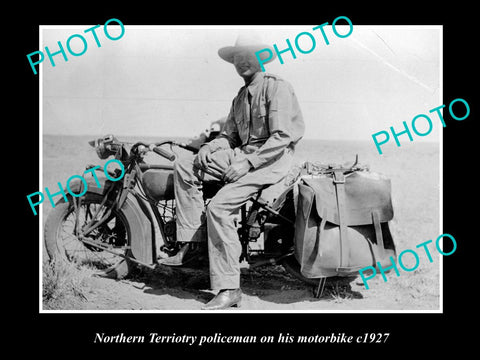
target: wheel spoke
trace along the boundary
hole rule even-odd
[[[105,269],[123,260],[111,253],[95,247],[86,245],[75,236],[75,225],[77,217],[85,220],[82,225],[82,220],[78,223],[78,232],[82,228],[96,220],[94,218],[101,218],[107,212],[107,207],[91,202],[84,201],[77,209],[71,209],[64,219],[58,234],[58,240],[63,248],[66,256],[71,260],[97,268]],[[123,222],[113,210],[111,216],[101,225],[90,233],[88,237],[91,241],[95,241],[103,245],[117,244],[128,245],[128,241]],[[126,247],[118,250],[125,252]]]

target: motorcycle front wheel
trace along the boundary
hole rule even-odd
[[[120,279],[128,275],[132,266],[128,260],[113,253],[129,255],[129,250],[131,234],[129,224],[122,211],[113,209],[107,220],[85,237],[91,244],[83,243],[76,235],[83,228],[92,221],[93,217],[100,220],[109,208],[108,203],[102,205],[103,195],[87,192],[82,199],[76,209],[73,202],[78,200],[70,198],[69,202],[59,201],[49,214],[44,229],[44,238],[46,250],[51,261],[64,261],[73,262],[96,270],[99,276]],[[97,248],[93,243],[99,245]]]

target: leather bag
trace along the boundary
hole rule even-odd
[[[302,176],[298,182],[298,197],[295,227],[295,255],[301,267],[301,271],[304,276],[310,278],[357,275],[359,270],[367,266],[377,267],[375,263],[389,264],[391,255],[396,262],[396,253],[395,246],[388,223],[393,217],[393,209],[391,199],[391,185],[390,180],[379,174],[355,168],[330,167],[321,170],[315,175]]]

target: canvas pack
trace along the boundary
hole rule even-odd
[[[391,256],[396,260],[395,244],[390,231],[389,223],[393,218],[393,210],[391,198],[391,181],[381,174],[371,172],[365,167],[357,166],[345,167],[332,165],[312,167],[298,182],[297,209],[295,228],[295,255],[301,267],[302,274],[309,278],[358,275],[358,271],[365,266],[376,266],[378,261],[382,264],[389,262]]]

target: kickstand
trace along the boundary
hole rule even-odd
[[[322,296],[324,289],[327,277],[323,277],[321,278],[320,278],[317,286],[314,292],[314,294],[315,298],[319,298]]]

